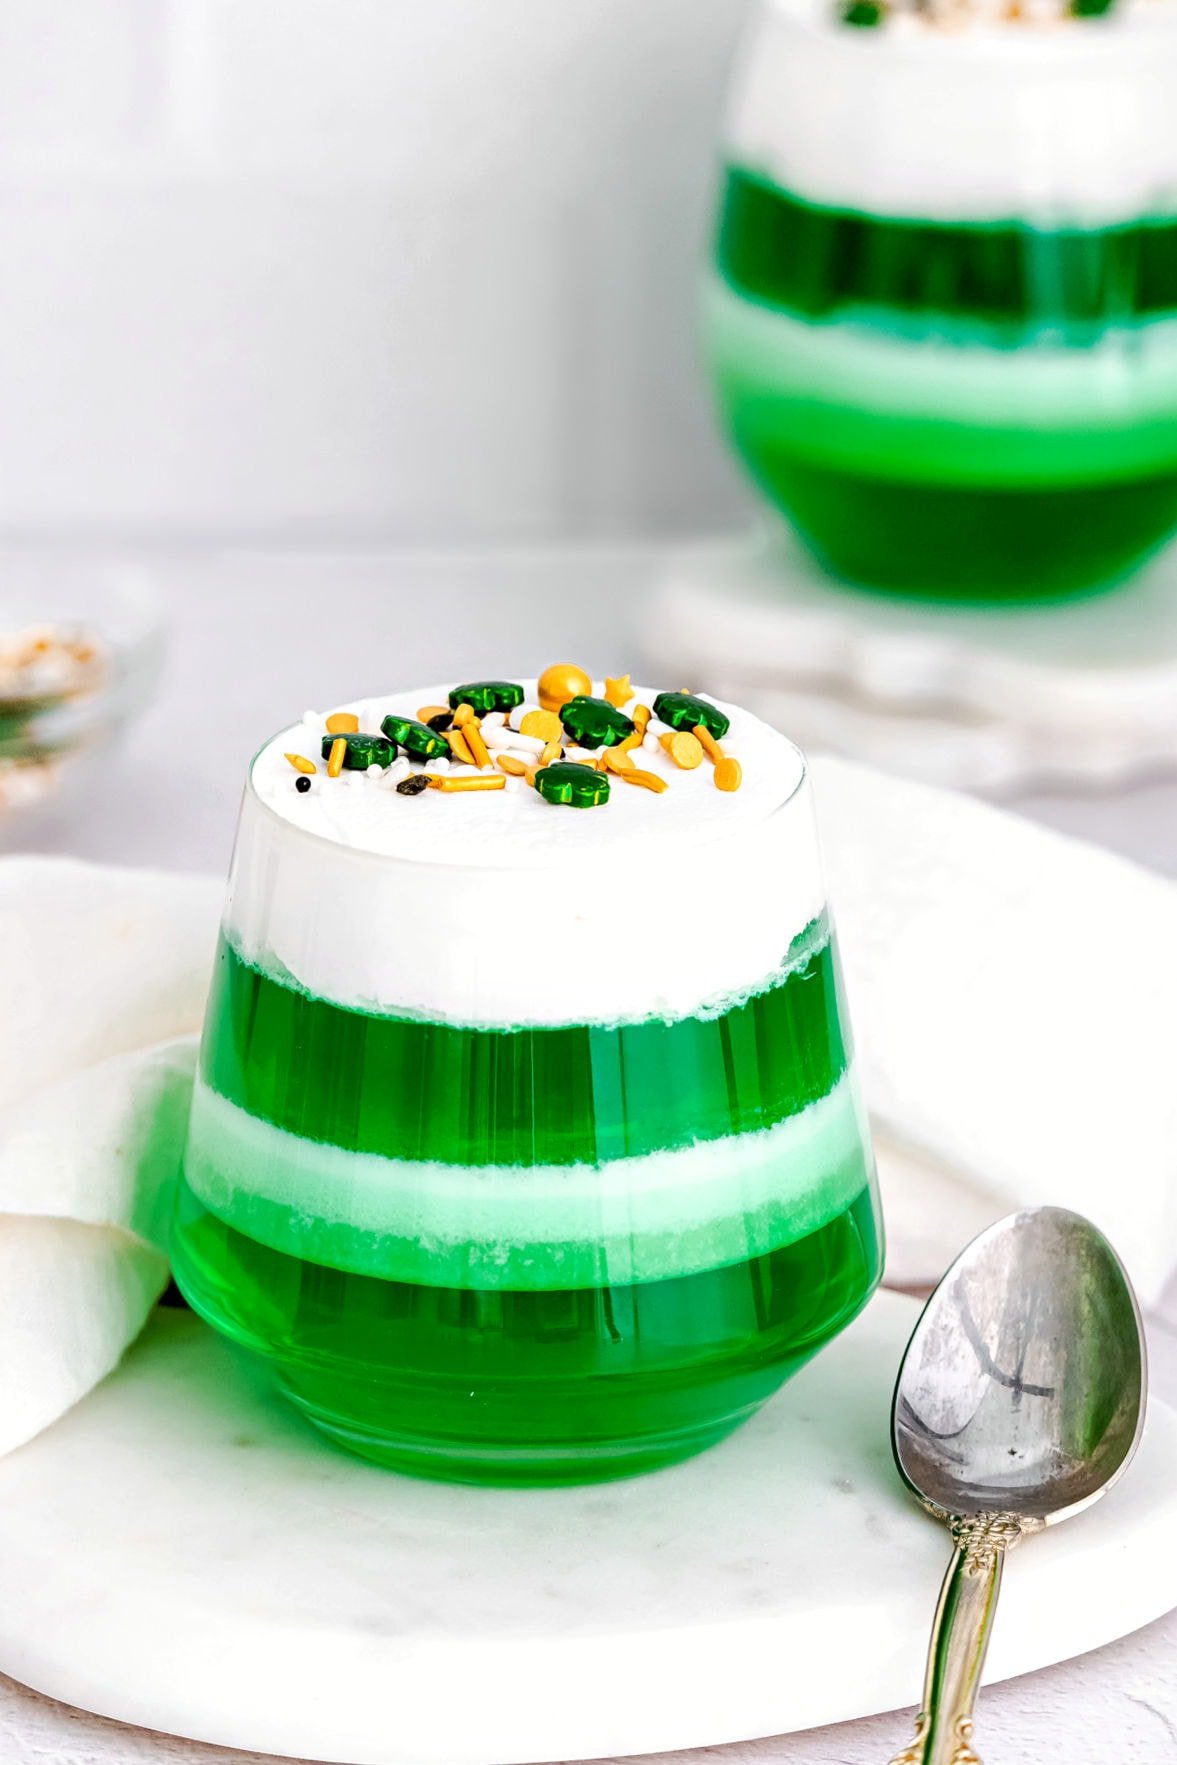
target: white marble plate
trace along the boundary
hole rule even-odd
[[[918,1308],[909,1299],[882,1294],[859,1322],[741,1433],[689,1464],[624,1484],[548,1492],[481,1491],[411,1481],[357,1463],[323,1446],[191,1315],[160,1313],[118,1373],[50,1431],[0,1463],[0,1670],[59,1699],[128,1722],[242,1748],[364,1765],[484,1765],[657,1751],[788,1731],[911,1703],[917,1695],[926,1633],[946,1555],[946,1536],[903,1494],[889,1465],[888,1416],[892,1375]],[[1012,1676],[1106,1643],[1177,1605],[1177,1416],[1155,1403],[1137,1465],[1102,1505],[1013,1554],[991,1659],[991,1677]]]
[[[1103,593],[1064,602],[1005,607],[922,602],[855,590],[829,578],[782,525],[754,527],[742,538],[685,548],[670,558],[647,624],[646,647],[663,669],[755,709],[805,746],[868,761],[934,784],[1002,793],[1032,784],[1105,785],[1175,767],[1177,752],[1177,545],[1129,581]]]

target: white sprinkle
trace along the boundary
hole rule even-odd
[[[656,735],[650,733],[649,728],[643,738],[641,745],[644,750],[655,754],[659,754],[664,752],[661,747]]]
[[[652,716],[648,722],[646,731],[648,735],[658,736],[671,732],[671,726]]]
[[[409,761],[403,756],[398,756],[383,773],[380,783],[382,788],[394,790],[396,786],[410,771]]]
[[[366,776],[370,778],[379,778],[383,776],[384,768],[378,763],[373,762],[366,770]]]
[[[570,760],[581,763],[590,763],[598,759],[604,750],[600,747],[593,749],[569,746],[565,751],[565,757]]]
[[[498,711],[494,711],[484,715],[481,721],[481,727],[484,733],[489,729],[500,728],[506,724],[506,717],[504,713]]]
[[[542,754],[545,744],[541,739],[524,735],[510,728],[488,729],[483,725],[484,740],[489,749],[503,749],[527,755]]]
[[[449,757],[439,756],[426,762],[425,771],[432,774],[437,774],[449,771],[452,763]]]

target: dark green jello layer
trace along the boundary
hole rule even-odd
[[[216,1328],[269,1361],[283,1387],[316,1425],[339,1443],[396,1469],[457,1480],[533,1484],[591,1481],[654,1468],[697,1451],[733,1429],[856,1315],[878,1280],[882,1252],[870,1188],[820,1229],[773,1253],[682,1278],[570,1290],[484,1291],[366,1278],[279,1253],[247,1237],[206,1210],[186,1187],[181,1191],[175,1248],[176,1274],[188,1299]]]
[[[774,985],[715,1016],[618,1024],[482,1029],[348,1009],[316,998],[246,962],[225,938],[219,948],[202,1052],[203,1073],[210,1087],[256,1116],[312,1140],[398,1158],[473,1165],[594,1163],[773,1125],[827,1094],[846,1068],[847,1050],[840,1027],[838,965],[824,927],[815,923],[794,945],[795,962]]]
[[[749,298],[809,319],[837,318],[850,309],[877,309],[932,331],[938,319],[955,319],[985,330],[985,342],[1015,346],[1038,334],[1082,346],[1108,327],[1177,313],[1177,218],[1169,216],[1095,229],[1068,227],[1046,230],[1018,222],[968,223],[883,218],[809,203],[740,168],[728,172],[720,212],[717,252],[720,270],[732,287]]]
[[[1012,487],[964,489],[955,486],[836,470],[814,462],[784,442],[775,446],[760,429],[746,433],[738,417],[733,422],[733,438],[752,475],[774,501],[786,509],[799,532],[828,569],[849,583],[935,599],[1015,602],[1065,597],[1116,582],[1165,543],[1177,525],[1177,475],[1169,474],[1132,481],[1045,489]]]

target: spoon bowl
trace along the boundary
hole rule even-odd
[[[1011,1510],[1024,1519],[1051,1525],[1095,1501],[1127,1469],[1144,1423],[1145,1356],[1140,1315],[1132,1289],[1114,1250],[1090,1222],[1067,1210],[1043,1207],[1013,1214],[978,1236],[949,1270],[925,1309],[908,1346],[899,1375],[893,1410],[893,1447],[900,1474],[917,1496],[946,1514],[963,1517]]]
[[[921,1315],[900,1367],[892,1414],[892,1447],[901,1476],[927,1509],[948,1524],[957,1549],[940,1593],[915,1741],[892,1765],[981,1765],[972,1745],[973,1714],[1006,1552],[1024,1536],[1077,1513],[1103,1495],[1127,1469],[1143,1430],[1147,1378],[1143,1330],[1135,1293],[1115,1252],[1091,1222],[1064,1209],[1043,1207],[1011,1214],[975,1239],[946,1273]]]

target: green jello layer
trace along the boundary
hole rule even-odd
[[[383,1279],[435,1283],[456,1288],[571,1288],[669,1278],[772,1252],[840,1214],[870,1182],[872,1170],[865,1119],[849,1074],[827,1096],[773,1127],[595,1165],[465,1166],[391,1159],[300,1138],[256,1119],[197,1083],[184,1173],[188,1188],[206,1209],[258,1243],[317,1264]]]
[[[671,1021],[501,1029],[473,1028],[345,1008],[315,997],[245,961],[226,938],[219,948],[202,1052],[202,1071],[207,1087],[252,1115],[306,1139],[403,1160],[493,1166],[593,1164],[772,1126],[828,1093],[847,1067],[847,1050],[840,1026],[838,965],[825,925],[815,922],[794,945],[791,961],[774,983],[723,1012]]]
[[[1039,335],[1083,347],[1108,328],[1177,313],[1177,217],[1169,215],[1101,228],[1041,228],[1016,221],[974,223],[888,218],[812,204],[741,168],[727,172],[718,230],[717,263],[728,284],[746,296],[806,318],[827,319],[865,308],[888,309],[899,328],[938,329],[946,319],[985,329],[987,342],[1015,346]]]

